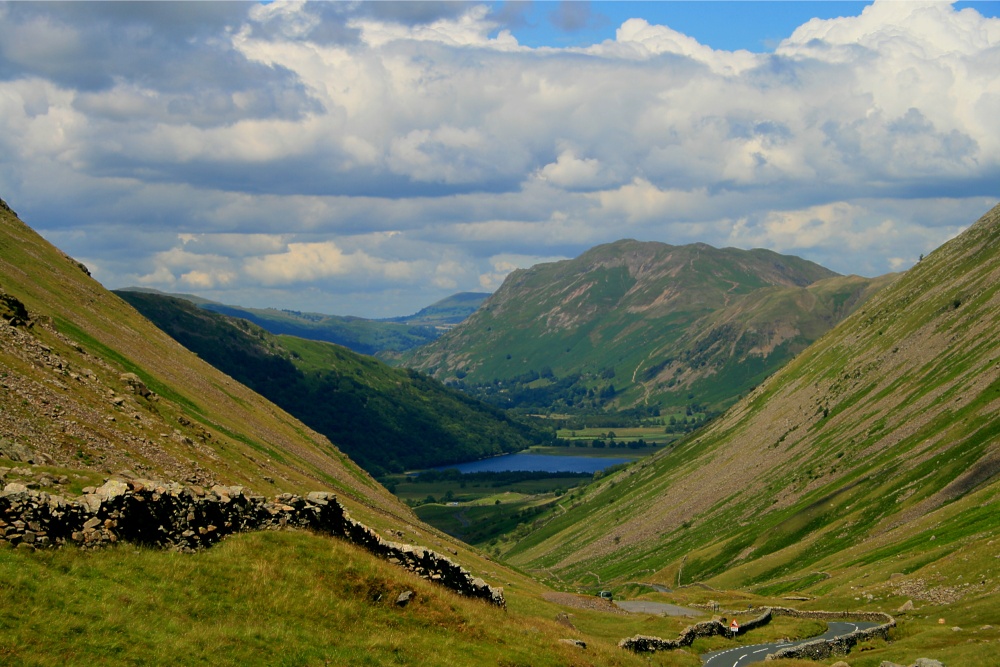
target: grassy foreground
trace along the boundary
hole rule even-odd
[[[461,597],[375,558],[342,541],[298,531],[248,533],[230,538],[213,549],[192,555],[122,546],[97,553],[68,548],[52,551],[0,550],[0,664],[9,665],[203,665],[582,665],[698,665],[698,659],[686,652],[659,655],[651,662],[617,649],[617,639],[636,632],[616,616],[579,609],[577,632],[553,621],[561,608],[534,595],[508,589],[508,612]],[[652,629],[666,633],[676,632],[677,621],[663,618]],[[395,605],[403,590],[414,590],[416,597],[406,608]],[[559,642],[562,637],[586,640],[585,651]],[[608,616],[615,620],[609,627],[601,621]]]
[[[104,551],[81,551],[72,547],[50,551],[0,550],[0,665],[406,665],[453,666],[492,665],[507,667],[658,665],[664,667],[697,667],[698,653],[725,645],[723,639],[701,640],[691,649],[639,656],[617,649],[618,639],[639,633],[673,638],[694,619],[637,614],[623,615],[559,605],[544,599],[544,589],[521,579],[507,588],[508,611],[456,595],[375,558],[346,542],[301,531],[271,531],[232,536],[213,549],[191,555],[121,545]],[[753,643],[781,636],[803,636],[817,632],[816,622],[783,619],[741,638],[740,643]],[[397,596],[407,589],[417,594],[408,606],[396,606]],[[559,612],[567,612],[573,628],[554,621]],[[588,644],[584,650],[559,641],[568,637]]]

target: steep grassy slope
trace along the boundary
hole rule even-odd
[[[503,413],[415,371],[393,368],[333,344],[286,336],[275,336],[248,322],[201,309],[186,301],[158,294],[118,291],[121,296],[160,328],[215,367],[279,405],[336,443],[339,448],[373,475],[454,463],[516,451],[544,441],[543,434],[508,420]]]
[[[470,391],[502,405],[568,411],[689,406],[695,403],[721,409],[794,356],[886,282],[853,277],[845,278],[811,262],[762,250],[716,249],[703,244],[684,246],[624,241],[592,249],[575,260],[540,265],[511,274],[501,287],[472,317],[437,341],[404,355],[403,362],[445,380],[461,382]]]
[[[565,510],[519,544],[509,553],[512,561],[567,581],[586,582],[640,576],[676,584],[704,580],[720,586],[742,586],[773,594],[794,591],[835,596],[833,604],[882,608],[910,597],[922,605],[961,604],[966,608],[996,609],[1000,586],[994,541],[1000,533],[1000,289],[1000,210],[998,206],[957,238],[935,251],[698,435],[589,489],[584,497],[565,502]],[[847,598],[853,588],[874,590],[879,597]]]
[[[335,490],[358,507],[377,508],[410,524],[413,514],[326,439],[269,402],[190,353],[90,277],[85,268],[44,241],[3,205],[0,209],[0,288],[3,292],[0,331],[0,454],[62,467],[114,472],[127,469],[137,474],[200,483],[242,484],[268,495],[283,491],[298,492],[323,488]]]

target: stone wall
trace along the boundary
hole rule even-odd
[[[786,608],[773,608],[773,614],[825,620],[860,620],[881,623],[877,626],[853,632],[830,640],[818,640],[792,647],[781,649],[767,656],[765,660],[772,660],[785,658],[824,659],[837,655],[845,655],[859,642],[877,638],[889,641],[889,633],[896,624],[894,617],[881,612],[841,612],[803,611]]]
[[[825,620],[858,620],[882,623],[878,626],[853,632],[830,640],[818,640],[797,646],[783,649],[767,656],[766,660],[789,658],[824,659],[834,655],[845,655],[859,642],[877,637],[888,640],[891,628],[895,627],[895,620],[887,614],[880,612],[845,612],[805,611],[781,607],[764,607],[761,614],[740,626],[741,633],[766,625],[775,616],[789,616]],[[717,619],[686,628],[676,640],[666,640],[652,636],[639,635],[621,640],[618,647],[635,652],[651,652],[675,649],[690,645],[696,638],[713,635],[732,636],[727,625]],[[743,612],[723,609],[722,613],[734,616]]]
[[[501,607],[506,607],[502,588],[493,587],[444,556],[424,548],[387,541],[371,529],[352,519],[333,494],[314,492],[302,497],[291,494],[281,494],[272,501],[250,493],[243,487],[214,486],[210,489],[174,483],[136,479],[127,481],[112,480],[76,499],[31,490],[19,483],[9,483],[0,494],[0,542],[18,548],[47,548],[73,543],[84,549],[97,548],[120,541],[183,551],[193,551],[211,546],[226,535],[254,530],[300,527],[340,537],[376,555],[465,596],[482,599]]]
[[[740,625],[740,632],[746,632],[763,626],[769,623],[772,619],[774,614],[772,609],[768,607],[764,607],[760,615]],[[734,611],[732,615],[736,615]]]
[[[660,650],[671,650],[691,645],[696,638],[716,635],[729,636],[730,632],[728,626],[717,620],[712,620],[689,626],[683,630],[675,640],[666,640],[653,636],[638,635],[621,640],[618,645],[619,647],[636,653],[653,652]]]

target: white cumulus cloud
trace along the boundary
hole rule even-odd
[[[517,41],[517,25],[486,3],[13,3],[2,5],[0,25],[0,195],[32,225],[83,261],[110,287],[134,284],[205,291],[218,300],[280,301],[307,310],[341,308],[355,313],[425,305],[452,291],[495,288],[513,267],[540,258],[573,256],[596,244],[621,238],[766,247],[800,254],[842,272],[874,274],[905,267],[995,204],[1000,171],[1000,20],[944,2],[876,0],[859,15],[805,22],[768,53],[717,50],[676,29],[637,15],[615,27],[613,37],[588,46],[531,48]]]

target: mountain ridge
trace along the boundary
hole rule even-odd
[[[188,301],[206,310],[249,321],[276,335],[290,335],[342,345],[360,354],[390,356],[433,340],[446,330],[460,322],[473,312],[488,294],[464,292],[444,298],[410,315],[380,319],[307,312],[275,308],[255,308],[226,304],[191,294],[169,293],[152,288],[131,286],[115,291],[164,295]]]
[[[806,260],[765,250],[716,249],[706,244],[677,245],[624,240],[590,249],[577,258],[518,270],[468,319],[436,341],[402,354],[402,362],[506,407],[522,404],[531,409],[572,410],[683,409],[693,403],[720,409],[775,370],[869,296],[894,278],[890,275],[877,278],[844,277]],[[533,401],[531,395],[544,394],[547,386],[561,383],[562,393],[554,399]],[[771,322],[762,322],[757,307],[767,301]]]
[[[994,241],[1000,229],[999,205],[957,237],[932,253],[757,388],[724,415],[671,452],[661,453],[592,488],[588,497],[511,549],[511,562],[572,577],[593,571],[606,578],[649,567],[659,576],[680,581],[700,580],[721,585],[760,585],[817,570],[835,572],[851,561],[869,563],[882,552],[913,560],[915,539],[929,539],[928,517],[943,516],[934,552],[952,553],[978,536],[997,533],[997,519],[984,509],[1000,492],[1000,457],[996,437],[1000,430],[1000,345],[993,334],[1000,325],[1000,254]]]

